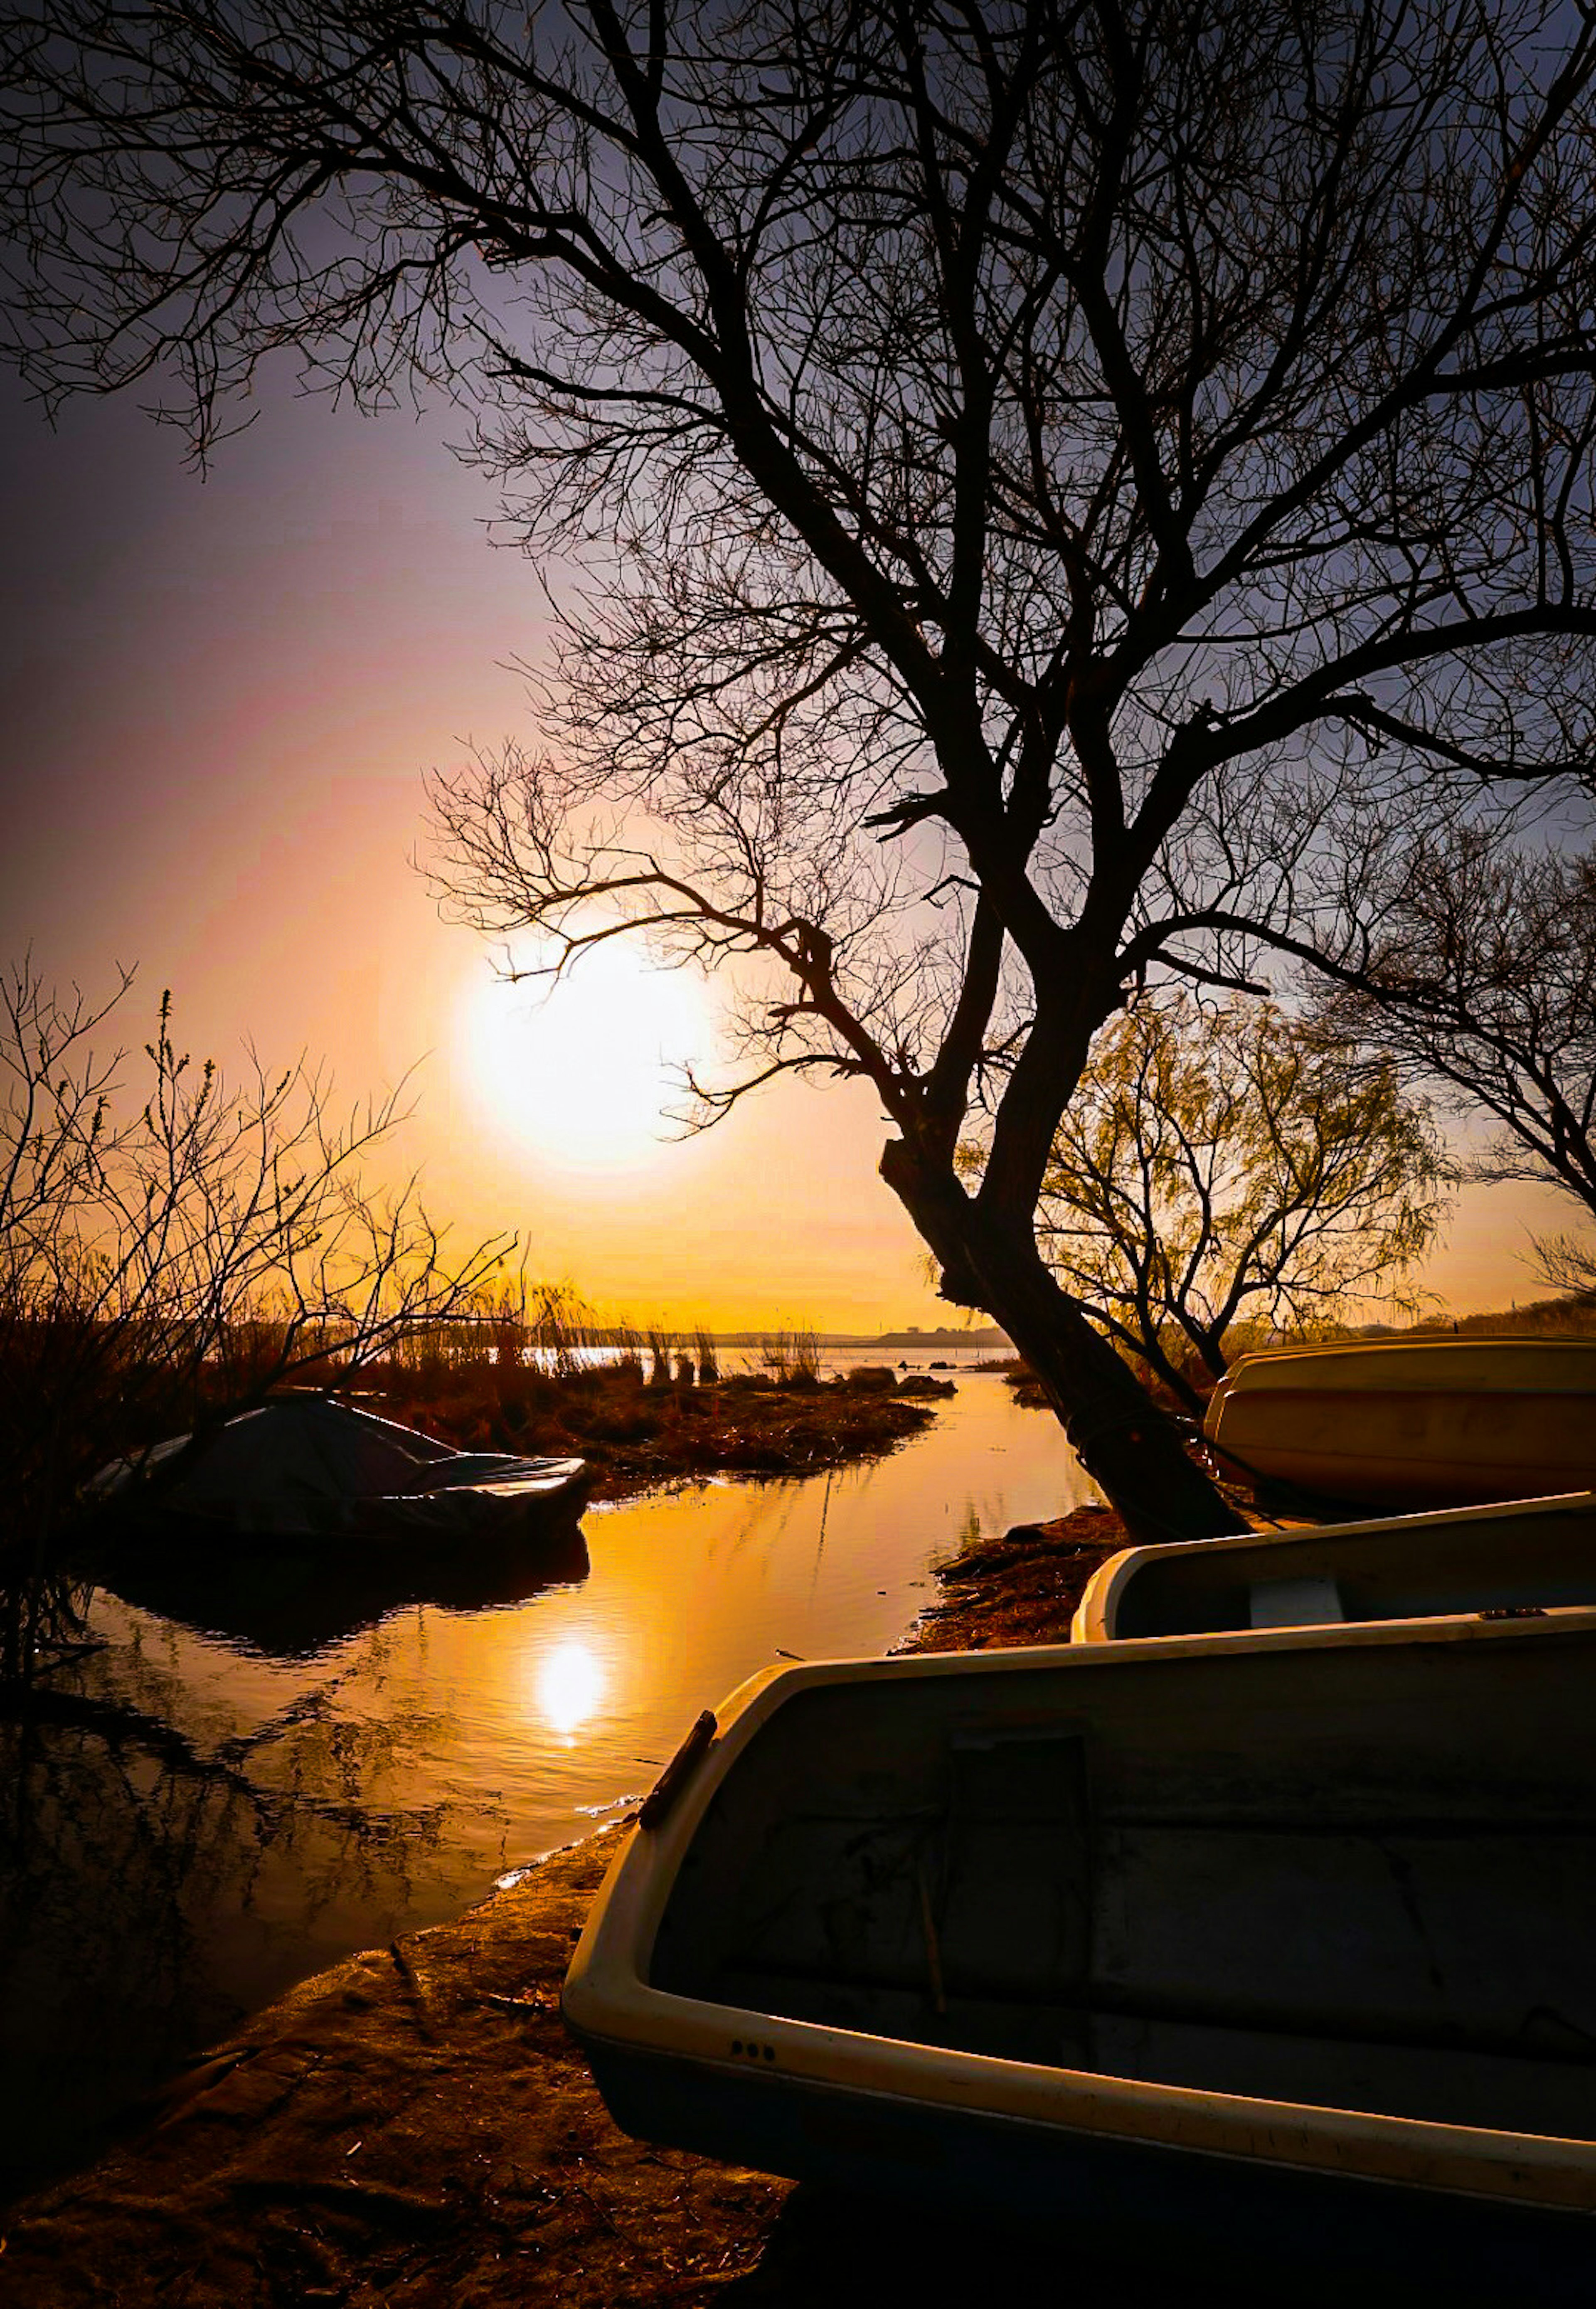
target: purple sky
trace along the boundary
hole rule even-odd
[[[486,947],[441,922],[410,858],[420,836],[421,772],[529,729],[523,682],[507,663],[542,647],[547,613],[536,575],[518,552],[489,546],[493,488],[447,452],[463,427],[448,413],[364,419],[319,400],[275,397],[202,481],[185,465],[181,438],[125,402],[73,404],[54,435],[8,380],[0,385],[6,532],[0,768],[6,804],[0,886],[6,955],[30,945],[46,976],[104,989],[116,959],[140,966],[120,1041],[142,1042],[161,988],[175,989],[179,1042],[230,1065],[246,1034],[267,1058],[324,1057],[348,1098],[392,1086],[419,1059],[417,1114],[396,1150],[397,1168],[421,1163],[431,1202],[473,1233],[518,1228],[538,1272],[569,1279],[607,1302],[738,1325],[807,1321],[850,1327],[941,1319],[912,1232],[873,1171],[884,1132],[868,1094],[782,1089],[692,1146],[658,1145],[654,1091],[642,1085],[620,1129],[599,1101],[607,1023],[600,994],[560,996],[559,1080],[539,1075],[539,1044],[504,1010],[484,1059],[471,1016],[492,977]],[[583,1107],[608,1134],[601,1148],[565,1127]]]

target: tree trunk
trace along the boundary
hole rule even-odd
[[[1039,1380],[1082,1462],[1138,1543],[1183,1541],[1242,1532],[1249,1527],[1187,1454],[1177,1429],[1047,1268],[1027,1228],[996,1223],[948,1174],[927,1176],[903,1141],[892,1141],[883,1153],[881,1171],[944,1268],[943,1295],[982,1309],[1005,1331]]]

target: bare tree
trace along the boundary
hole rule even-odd
[[[52,1571],[86,1478],[108,1458],[152,1443],[175,1429],[202,1434],[295,1374],[349,1374],[409,1334],[470,1310],[513,1244],[500,1236],[453,1260],[410,1181],[383,1197],[362,1183],[360,1167],[402,1119],[397,1094],[335,1120],[325,1080],[301,1065],[272,1076],[256,1065],[246,1088],[231,1090],[211,1063],[195,1068],[172,1041],[170,996],[163,996],[142,1088],[128,1110],[125,1053],[94,1045],[132,982],[127,973],[108,1003],[57,998],[27,959],[0,979],[0,1466],[7,1501],[0,1572],[15,1611],[45,1621],[70,1593],[29,1589],[30,1578]],[[0,1676],[19,1672],[39,1633],[0,1625]]]
[[[1596,1305],[1596,1243],[1589,1239],[1558,1233],[1534,1240],[1535,1267],[1540,1276],[1557,1294],[1589,1306]]]
[[[1235,1327],[1342,1323],[1359,1295],[1392,1293],[1428,1251],[1442,1215],[1446,1164],[1426,1105],[1401,1088],[1393,1067],[1369,1067],[1359,1044],[1333,1042],[1267,1002],[1242,996],[1216,1006],[1179,995],[1134,1003],[1100,1035],[1090,1067],[1064,1115],[1043,1185],[1039,1230],[1048,1260],[1110,1337],[1145,1362],[1191,1410],[1200,1412],[1209,1382],[1226,1371]]]
[[[1564,851],[1554,843],[1514,846],[1490,827],[1462,828],[1442,840],[1430,835],[1393,847],[1360,894],[1349,894],[1350,984],[1333,992],[1325,1007],[1331,1028],[1357,1032],[1413,1077],[1438,1086],[1459,1114],[1483,1114],[1496,1125],[1494,1136],[1470,1166],[1469,1175],[1480,1180],[1550,1180],[1596,1216],[1596,852]]]
[[[1543,1181],[1562,1189],[1589,1221],[1596,1216],[1596,852],[1547,838],[1517,843],[1490,825],[1393,842],[1359,890],[1346,894],[1347,942],[1328,962],[1333,974],[1322,1014],[1331,1033],[1353,1033],[1411,1080],[1437,1089],[1458,1116],[1489,1119],[1495,1131],[1459,1174],[1476,1182]],[[1596,1250],[1577,1236],[1558,1234],[1535,1240],[1537,1271],[1556,1290],[1586,1297],[1596,1291]]]
[[[1480,781],[1589,775],[1593,285],[1589,165],[1596,23],[1549,0],[1317,0],[1245,9],[1149,0],[681,4],[166,0],[139,10],[42,0],[0,34],[19,350],[46,395],[165,378],[204,454],[266,355],[297,347],[309,379],[377,404],[419,378],[463,398],[535,550],[575,552],[590,573],[543,691],[541,744],[437,785],[443,873],[468,920],[547,938],[547,964],[631,930],[741,974],[748,1064],[704,1094],[705,1118],[774,1073],[828,1071],[869,1081],[892,1127],[880,1167],[940,1263],[945,1293],[999,1320],[1038,1371],[1084,1460],[1140,1534],[1195,1534],[1234,1521],[1038,1250],[1032,1217],[1060,1116],[1126,990],[1159,977],[1252,984],[1261,948],[1316,949],[1331,809],[1456,808]],[[970,1112],[991,1108],[979,1180],[956,1168]]]

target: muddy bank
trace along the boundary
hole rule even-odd
[[[1058,2289],[1058,2254],[876,2204],[855,2206],[780,2181],[630,2141],[612,2126],[557,2016],[557,1988],[582,1920],[616,1845],[606,1835],[548,1860],[456,1922],[410,1935],[317,1976],[240,2028],[101,2162],[6,2214],[0,2298],[22,2309],[55,2305],[342,2305],[657,2304],[864,2302],[910,2290],[922,2302],[968,2301],[977,2286],[1002,2301]],[[939,1573],[941,1594],[902,1648],[926,1651],[1058,1639],[1091,1568],[1121,1539],[1110,1518],[1085,1513],[980,1544]],[[1126,2301],[1123,2273],[1098,2287],[1076,2243],[1069,2256],[1076,2298]]]
[[[1019,1526],[1002,1535],[979,1541],[949,1562],[934,1568],[941,1596],[924,1611],[895,1651],[910,1652],[987,1648],[1066,1640],[1074,1609],[1091,1574],[1106,1557],[1130,1544],[1121,1521],[1109,1510],[1086,1508],[1048,1523]]]

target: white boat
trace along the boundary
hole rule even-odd
[[[1472,1617],[801,1666],[758,1674],[695,1729],[613,1864],[574,1955],[563,2004],[615,2119],[632,2133],[780,2174],[971,2201],[1133,2260],[1143,2239],[1257,2269],[1276,2247],[1291,2265],[1433,2288],[1447,2252],[1500,2298],[1556,2299],[1596,2271],[1596,1611],[1570,1608],[1529,1620]]]
[[[1203,1435],[1222,1457],[1249,1474],[1332,1498],[1385,1509],[1439,1507],[1596,1487],[1596,1338],[1433,1337],[1343,1344],[1247,1354],[1238,1358],[1212,1396],[1203,1419]]]
[[[1469,1509],[1127,1549],[1106,1560],[1089,1580],[1073,1620],[1072,1639],[1078,1643],[1343,1621],[1409,1619],[1480,1611],[1523,1613],[1551,1606],[1596,1604],[1596,1492],[1577,1493]]]

